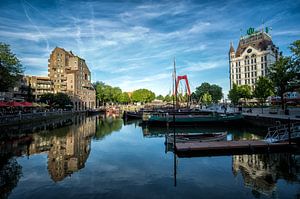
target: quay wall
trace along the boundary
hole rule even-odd
[[[54,112],[43,112],[26,114],[14,115],[10,116],[12,115],[1,116],[0,119],[0,127],[11,126],[16,125],[31,124],[43,122],[50,120],[65,119],[72,116],[82,114],[86,114],[86,111],[56,111]]]

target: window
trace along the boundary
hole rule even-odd
[[[262,65],[261,63],[261,69],[265,68],[264,67],[263,63]]]
[[[263,57],[261,57],[261,62],[263,62]]]

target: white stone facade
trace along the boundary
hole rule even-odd
[[[229,58],[230,90],[233,86],[233,83],[239,85],[249,85],[253,90],[256,82],[260,76],[266,76],[268,72],[268,68],[278,59],[279,55],[279,49],[274,45],[272,41],[271,36],[263,31],[255,32],[254,34],[242,37],[240,39],[238,47],[236,51],[234,49],[232,43],[231,44],[229,54]]]

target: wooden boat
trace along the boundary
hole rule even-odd
[[[145,114],[143,116],[143,123],[148,124],[160,124],[164,123],[173,124],[178,125],[176,124],[188,125],[202,123],[221,123],[238,121],[242,119],[243,118],[242,114],[238,113],[224,114],[216,113],[208,115],[195,115],[191,114],[175,115],[175,121],[173,115],[166,113],[162,113],[164,114],[151,114],[153,115],[147,114],[149,115]]]
[[[123,116],[124,118],[129,119],[142,119],[143,113],[142,111],[124,111]]]
[[[227,136],[227,132],[219,132],[217,133],[191,133],[193,134],[187,133],[183,133],[177,134],[175,135],[176,139],[176,143],[189,142],[202,142],[217,141],[226,140]],[[174,135],[172,134],[166,134],[166,144],[173,144],[174,142]]]

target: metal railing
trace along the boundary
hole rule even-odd
[[[268,132],[265,138],[265,140],[272,143],[277,142],[290,141],[290,139],[299,139],[300,137],[300,123],[294,123],[292,124],[288,124],[280,125],[273,127],[268,128]]]

